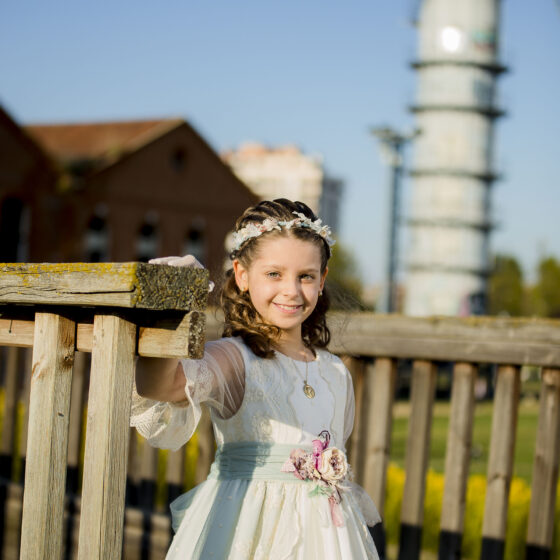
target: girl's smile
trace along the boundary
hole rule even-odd
[[[319,294],[323,287],[327,271],[321,272],[321,252],[316,243],[287,236],[272,236],[259,241],[258,252],[247,269],[237,259],[233,263],[234,270],[238,287],[243,291],[248,290],[254,307],[265,322],[279,327],[283,332],[283,337],[290,336],[301,337],[301,326],[316,306]]]

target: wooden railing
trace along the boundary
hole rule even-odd
[[[170,538],[169,519],[156,499],[156,486],[161,484],[162,457],[167,458],[164,491],[170,499],[185,489],[185,450],[165,455],[147,446],[139,446],[135,433],[130,439],[127,423],[135,334],[138,354],[153,356],[198,356],[201,349],[206,276],[190,271],[179,273],[169,267],[126,264],[117,287],[109,265],[78,267],[76,271],[107,282],[90,287],[86,280],[66,284],[68,271],[43,283],[44,272],[29,271],[15,288],[1,276],[0,301],[11,303],[0,308],[0,345],[34,347],[30,397],[26,473],[25,495],[35,499],[24,501],[21,558],[53,557],[119,558],[123,533],[124,483],[128,458],[127,507],[124,519],[125,558],[163,558]],[[437,364],[451,361],[453,377],[445,467],[445,483],[441,518],[439,558],[459,558],[464,524],[466,487],[471,451],[476,379],[480,364],[494,364],[496,375],[481,558],[503,558],[509,488],[512,476],[521,366],[529,364],[541,368],[539,423],[536,436],[533,481],[526,558],[548,558],[551,551],[560,444],[560,321],[496,318],[436,318],[418,319],[361,313],[330,315],[329,322],[334,337],[330,349],[344,358],[353,376],[358,410],[348,452],[357,477],[384,513],[398,363],[409,359],[411,366],[410,416],[405,465],[406,477],[402,502],[399,559],[419,558]],[[26,402],[26,383],[17,383],[17,373],[25,370],[13,347],[5,349],[4,416],[0,454],[9,456],[25,438],[25,416],[19,420],[19,431],[13,429],[17,400]],[[13,533],[18,531],[18,484],[7,484],[4,524],[4,558],[13,558]],[[196,482],[204,479],[212,459],[214,446],[208,417],[198,427]],[[92,355],[82,497],[76,498],[79,477],[82,401],[86,402],[89,351]],[[161,306],[166,309],[181,308],[182,312],[163,317],[161,311],[137,309],[152,296],[137,296],[148,284],[161,295],[187,285]],[[221,323],[210,313],[206,321],[206,338],[218,338]],[[71,357],[75,355],[71,405],[68,411]],[[68,475],[66,502],[66,523],[62,523],[65,471]],[[142,275],[157,268],[157,279],[145,282]],[[375,539],[383,550],[383,533],[378,526]],[[91,299],[92,292],[109,301]],[[83,518],[79,519],[80,503],[84,503]],[[65,441],[69,441],[66,470]],[[185,297],[184,304],[169,303]],[[54,494],[43,491],[51,484]]]
[[[0,265],[0,344],[15,347],[33,347],[31,369],[20,558],[27,560],[64,557],[64,507],[70,422],[73,368],[76,351],[91,352],[91,365],[77,557],[84,560],[121,558],[129,434],[129,419],[135,354],[157,357],[201,356],[203,351],[204,313],[207,299],[208,271],[133,263],[94,265]]]
[[[526,555],[528,559],[549,557],[552,545],[556,491],[560,450],[560,321],[474,317],[465,319],[453,318],[414,318],[360,314],[331,318],[334,334],[331,350],[341,355],[355,356],[348,363],[354,374],[358,405],[357,423],[353,438],[353,462],[358,466],[359,478],[382,512],[384,508],[387,466],[390,455],[390,438],[397,359],[411,359],[412,367],[409,429],[406,453],[406,478],[402,502],[399,559],[419,558],[423,518],[425,486],[435,388],[436,362],[453,362],[453,380],[445,465],[445,483],[441,516],[439,559],[459,559],[464,522],[466,486],[470,456],[475,401],[474,388],[479,364],[491,363],[497,366],[482,538],[481,559],[503,559],[510,483],[512,476],[521,366],[529,365],[541,367],[540,408],[535,449]],[[372,357],[374,362],[363,362]]]

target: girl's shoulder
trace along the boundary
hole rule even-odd
[[[334,370],[344,377],[351,376],[346,366],[341,358],[325,349],[315,349],[316,354],[317,354],[320,361],[322,367],[327,367]]]

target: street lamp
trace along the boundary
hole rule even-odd
[[[387,126],[370,128],[370,133],[379,140],[382,160],[391,168],[390,183],[390,203],[389,240],[387,268],[387,282],[385,306],[385,311],[390,313],[395,311],[397,298],[395,280],[398,254],[397,239],[397,225],[399,213],[400,195],[400,186],[403,168],[403,146],[419,134],[418,130],[406,134],[402,134]]]

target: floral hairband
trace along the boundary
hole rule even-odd
[[[321,218],[313,221],[302,213],[294,212],[297,217],[289,221],[283,221],[272,218],[268,218],[260,223],[250,223],[233,234],[233,252],[237,252],[247,240],[258,237],[264,233],[276,230],[281,231],[282,228],[289,229],[296,227],[309,229],[318,235],[331,247],[335,244],[335,240],[331,236],[331,230],[329,226],[323,225]]]

